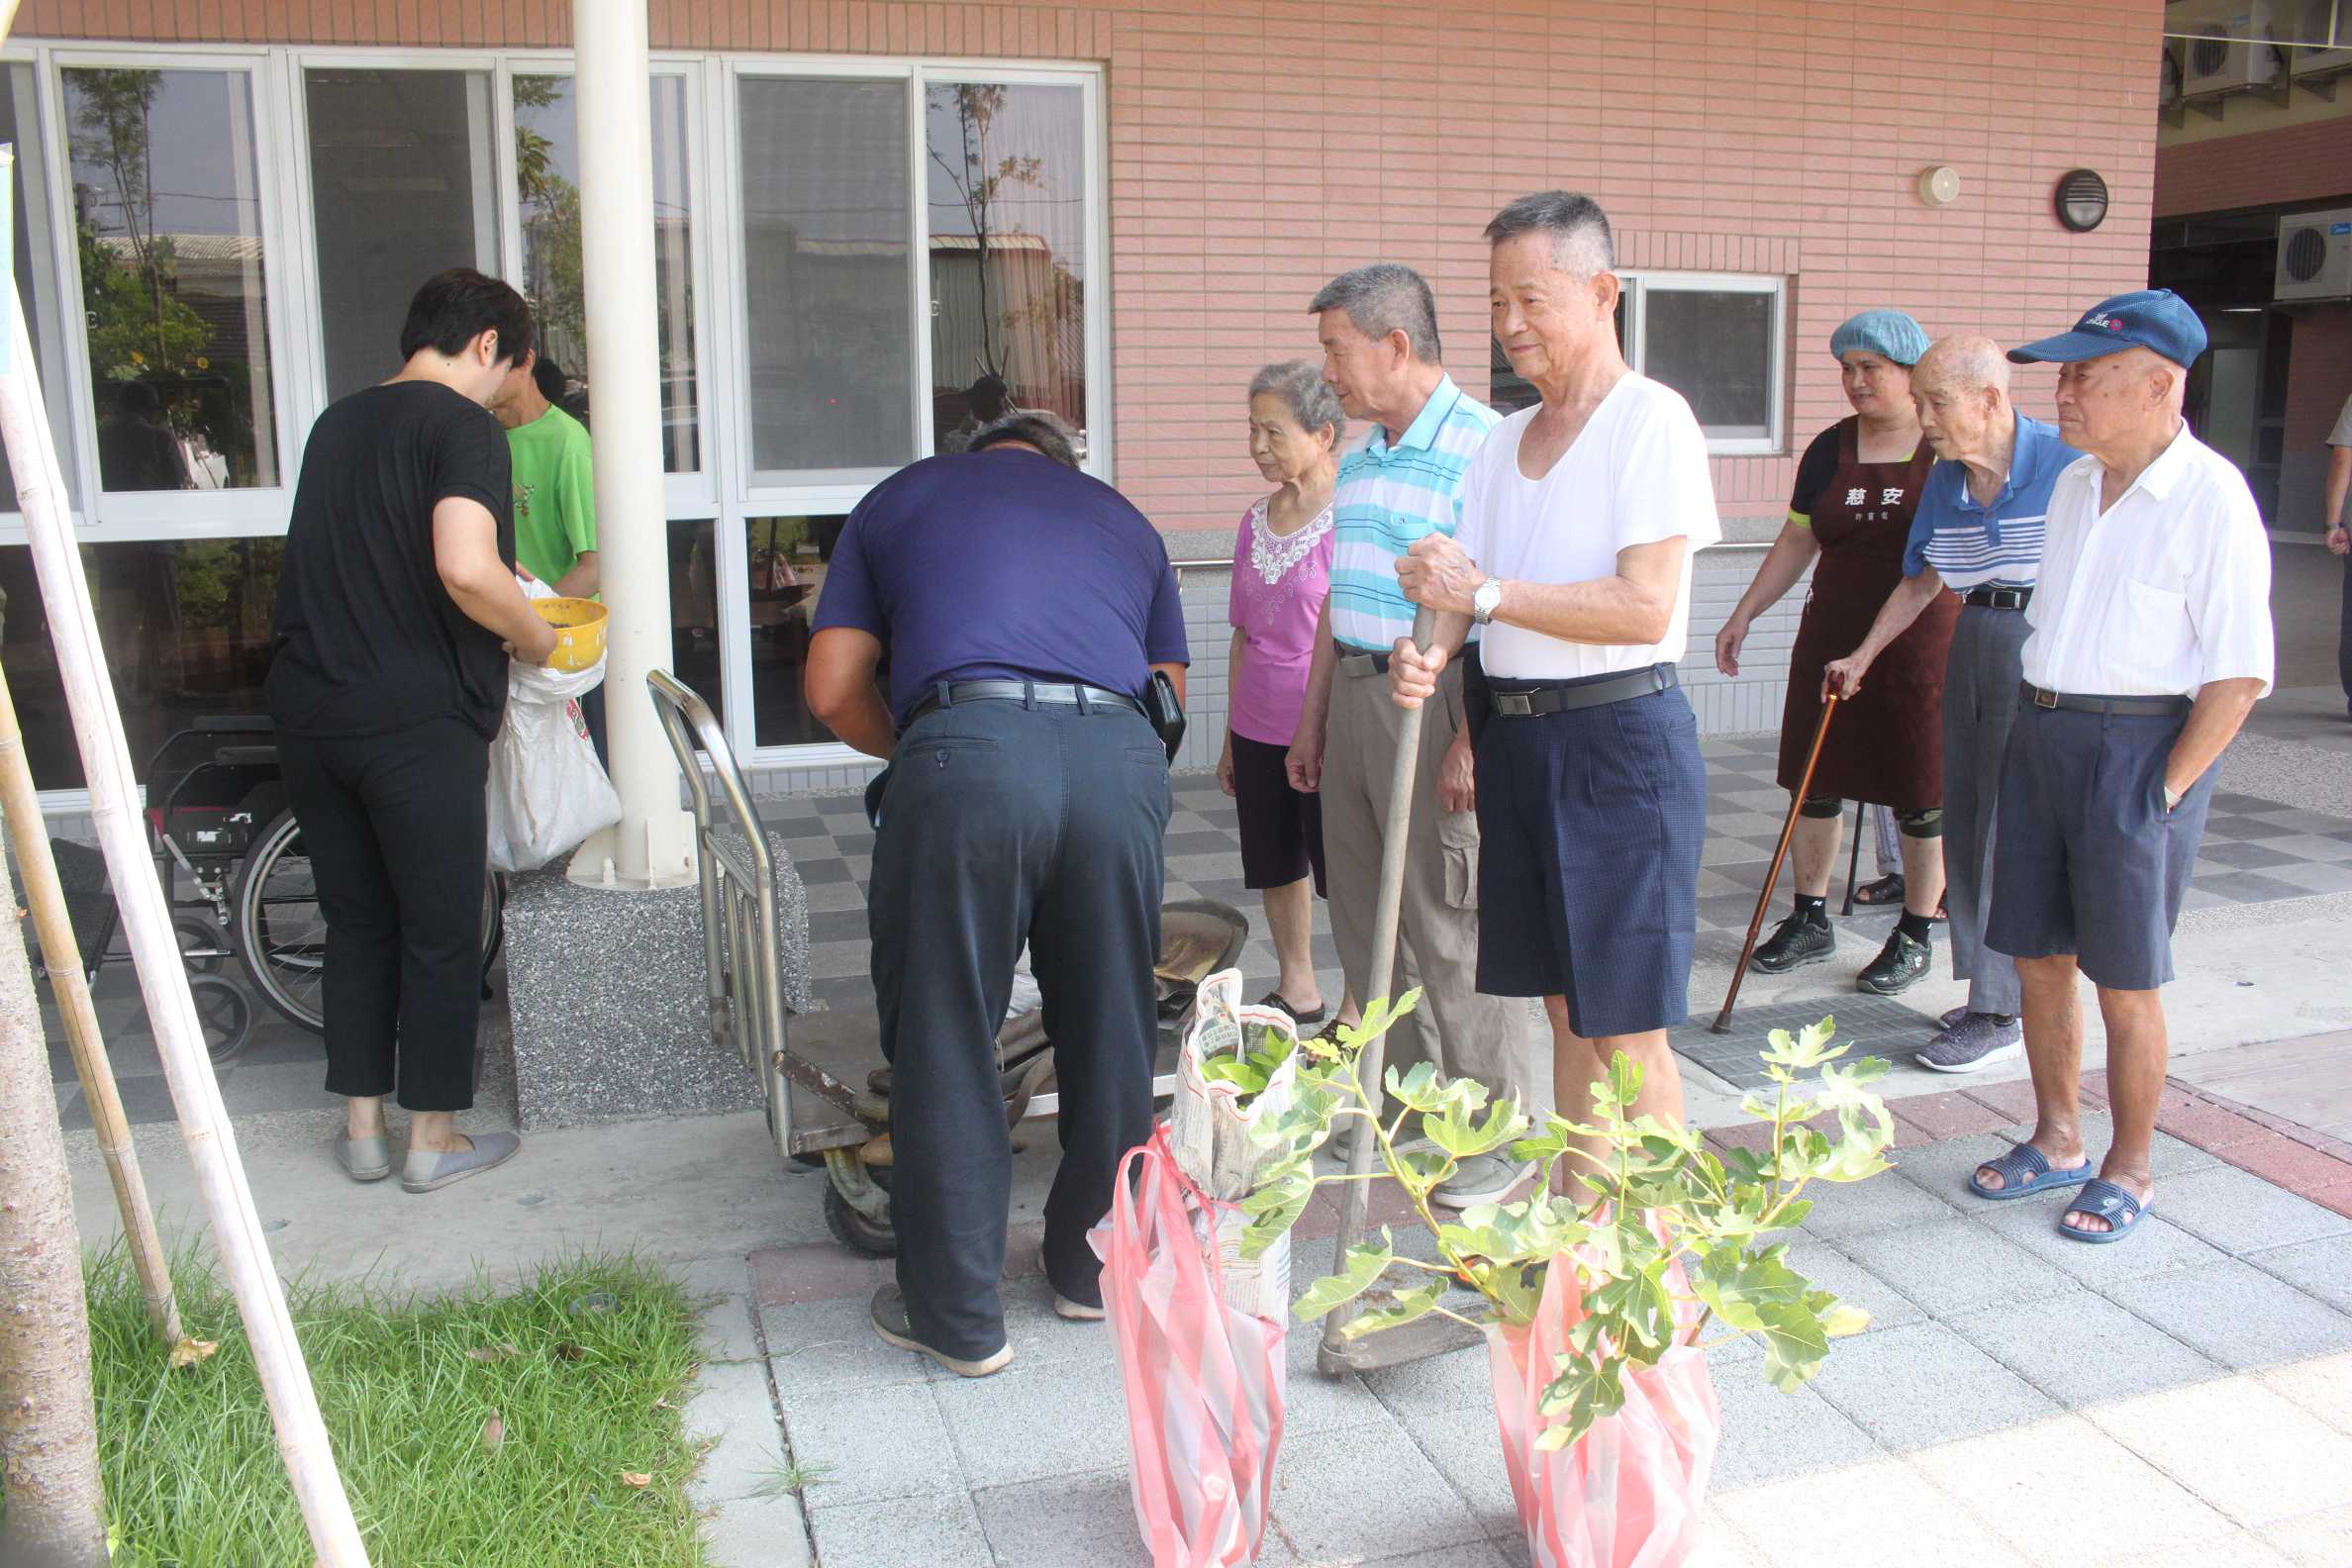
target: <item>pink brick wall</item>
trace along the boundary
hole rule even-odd
[[[1618,0],[1448,0],[1448,4],[1251,0],[1051,6],[656,0],[651,31],[656,48],[1054,58],[1108,62],[1116,437],[1122,484],[1162,527],[1226,526],[1258,482],[1242,448],[1239,389],[1261,361],[1314,351],[1304,303],[1331,272],[1374,258],[1410,261],[1431,275],[1453,360],[1474,389],[1486,383],[1483,222],[1508,198],[1553,184],[1590,190],[1613,214],[1627,264],[1793,272],[1790,431],[1796,443],[1845,411],[1824,345],[1835,323],[1865,305],[1906,307],[1935,333],[1979,328],[2007,341],[2062,327],[2099,296],[2144,283],[2153,169],[2155,70],[2162,7],[2153,0],[1979,0],[1901,8],[1828,0],[1658,4]],[[567,42],[570,10],[558,0],[26,0],[18,36],[545,48]],[[1716,479],[1726,513],[1772,514],[1788,487],[1790,457],[1721,459]],[[2102,171],[2113,194],[2110,218],[2093,236],[2067,236],[2050,217],[2051,184],[2078,164]],[[1952,208],[1929,210],[1912,193],[1916,170],[1938,161],[1958,168],[1964,193]],[[2020,396],[2046,413],[2047,378],[2033,374]]]

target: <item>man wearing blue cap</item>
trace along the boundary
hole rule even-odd
[[[2058,1222],[2061,1235],[2107,1243],[2130,1233],[2154,1197],[2148,1161],[2169,1047],[2159,987],[2173,976],[2169,941],[2201,843],[2219,757],[2273,678],[2268,537],[2241,473],[2186,430],[2181,413],[2188,370],[2207,342],[2196,314],[2169,290],[2120,294],[2085,314],[2072,331],[2009,351],[2015,362],[2058,361],[2058,427],[2066,442],[2090,455],[2062,472],[2050,497],[2043,553],[2022,655],[2022,701],[2002,776],[1988,947],[2016,956],[2022,982],[2024,1039],[2037,1101],[2031,1139],[1977,1170],[1970,1184],[1980,1196],[2004,1201],[2054,1186],[2083,1188]],[[2113,1141],[2096,1176],[2083,1144],[2078,1106],[2082,1031],[2076,974],[2093,980],[2106,1026]]]

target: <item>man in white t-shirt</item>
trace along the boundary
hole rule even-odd
[[[1686,645],[1694,552],[1720,537],[1703,433],[1683,397],[1627,368],[1613,326],[1619,288],[1607,215],[1589,197],[1554,190],[1514,201],[1489,224],[1492,324],[1514,370],[1541,393],[1541,404],[1504,421],[1470,461],[1457,535],[1423,538],[1398,567],[1406,596],[1440,612],[1434,643],[1424,652],[1401,637],[1390,667],[1398,704],[1418,705],[1476,622],[1494,707],[1477,751],[1476,787],[1481,833],[1479,989],[1492,995],[1542,996],[1552,1028],[1560,1111],[1581,1119],[1583,1091],[1621,1050],[1645,1073],[1637,1111],[1679,1121],[1683,1095],[1666,1031],[1686,1018],[1707,783],[1694,716],[1675,674]]]

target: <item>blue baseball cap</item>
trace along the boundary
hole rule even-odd
[[[2071,362],[2104,356],[2141,345],[2187,369],[2207,346],[2207,333],[2194,310],[2174,292],[2160,289],[2132,291],[2107,299],[2082,316],[2073,330],[2011,349],[2007,357],[2017,364],[2044,361]]]

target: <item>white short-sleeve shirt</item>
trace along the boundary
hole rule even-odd
[[[1540,480],[1528,480],[1519,469],[1519,440],[1538,411],[1531,408],[1511,416],[1488,437],[1466,471],[1457,540],[1485,572],[1509,580],[1546,584],[1582,583],[1614,575],[1621,549],[1680,537],[1689,542],[1668,628],[1659,642],[1647,645],[1579,643],[1496,622],[1480,635],[1485,673],[1504,679],[1556,680],[1607,674],[1680,660],[1686,652],[1694,555],[1721,537],[1703,431],[1682,396],[1637,373],[1627,373],[1610,390],[1565,453]]]
[[[2184,428],[2112,506],[2101,512],[2102,468],[2096,457],[2084,457],[2061,473],[2051,495],[2038,588],[2025,613],[2031,630],[2021,651],[2025,681],[2064,694],[2115,696],[2194,696],[2207,681],[2258,678],[2267,696],[2274,672],[2270,545],[2259,512],[2240,471]]]

